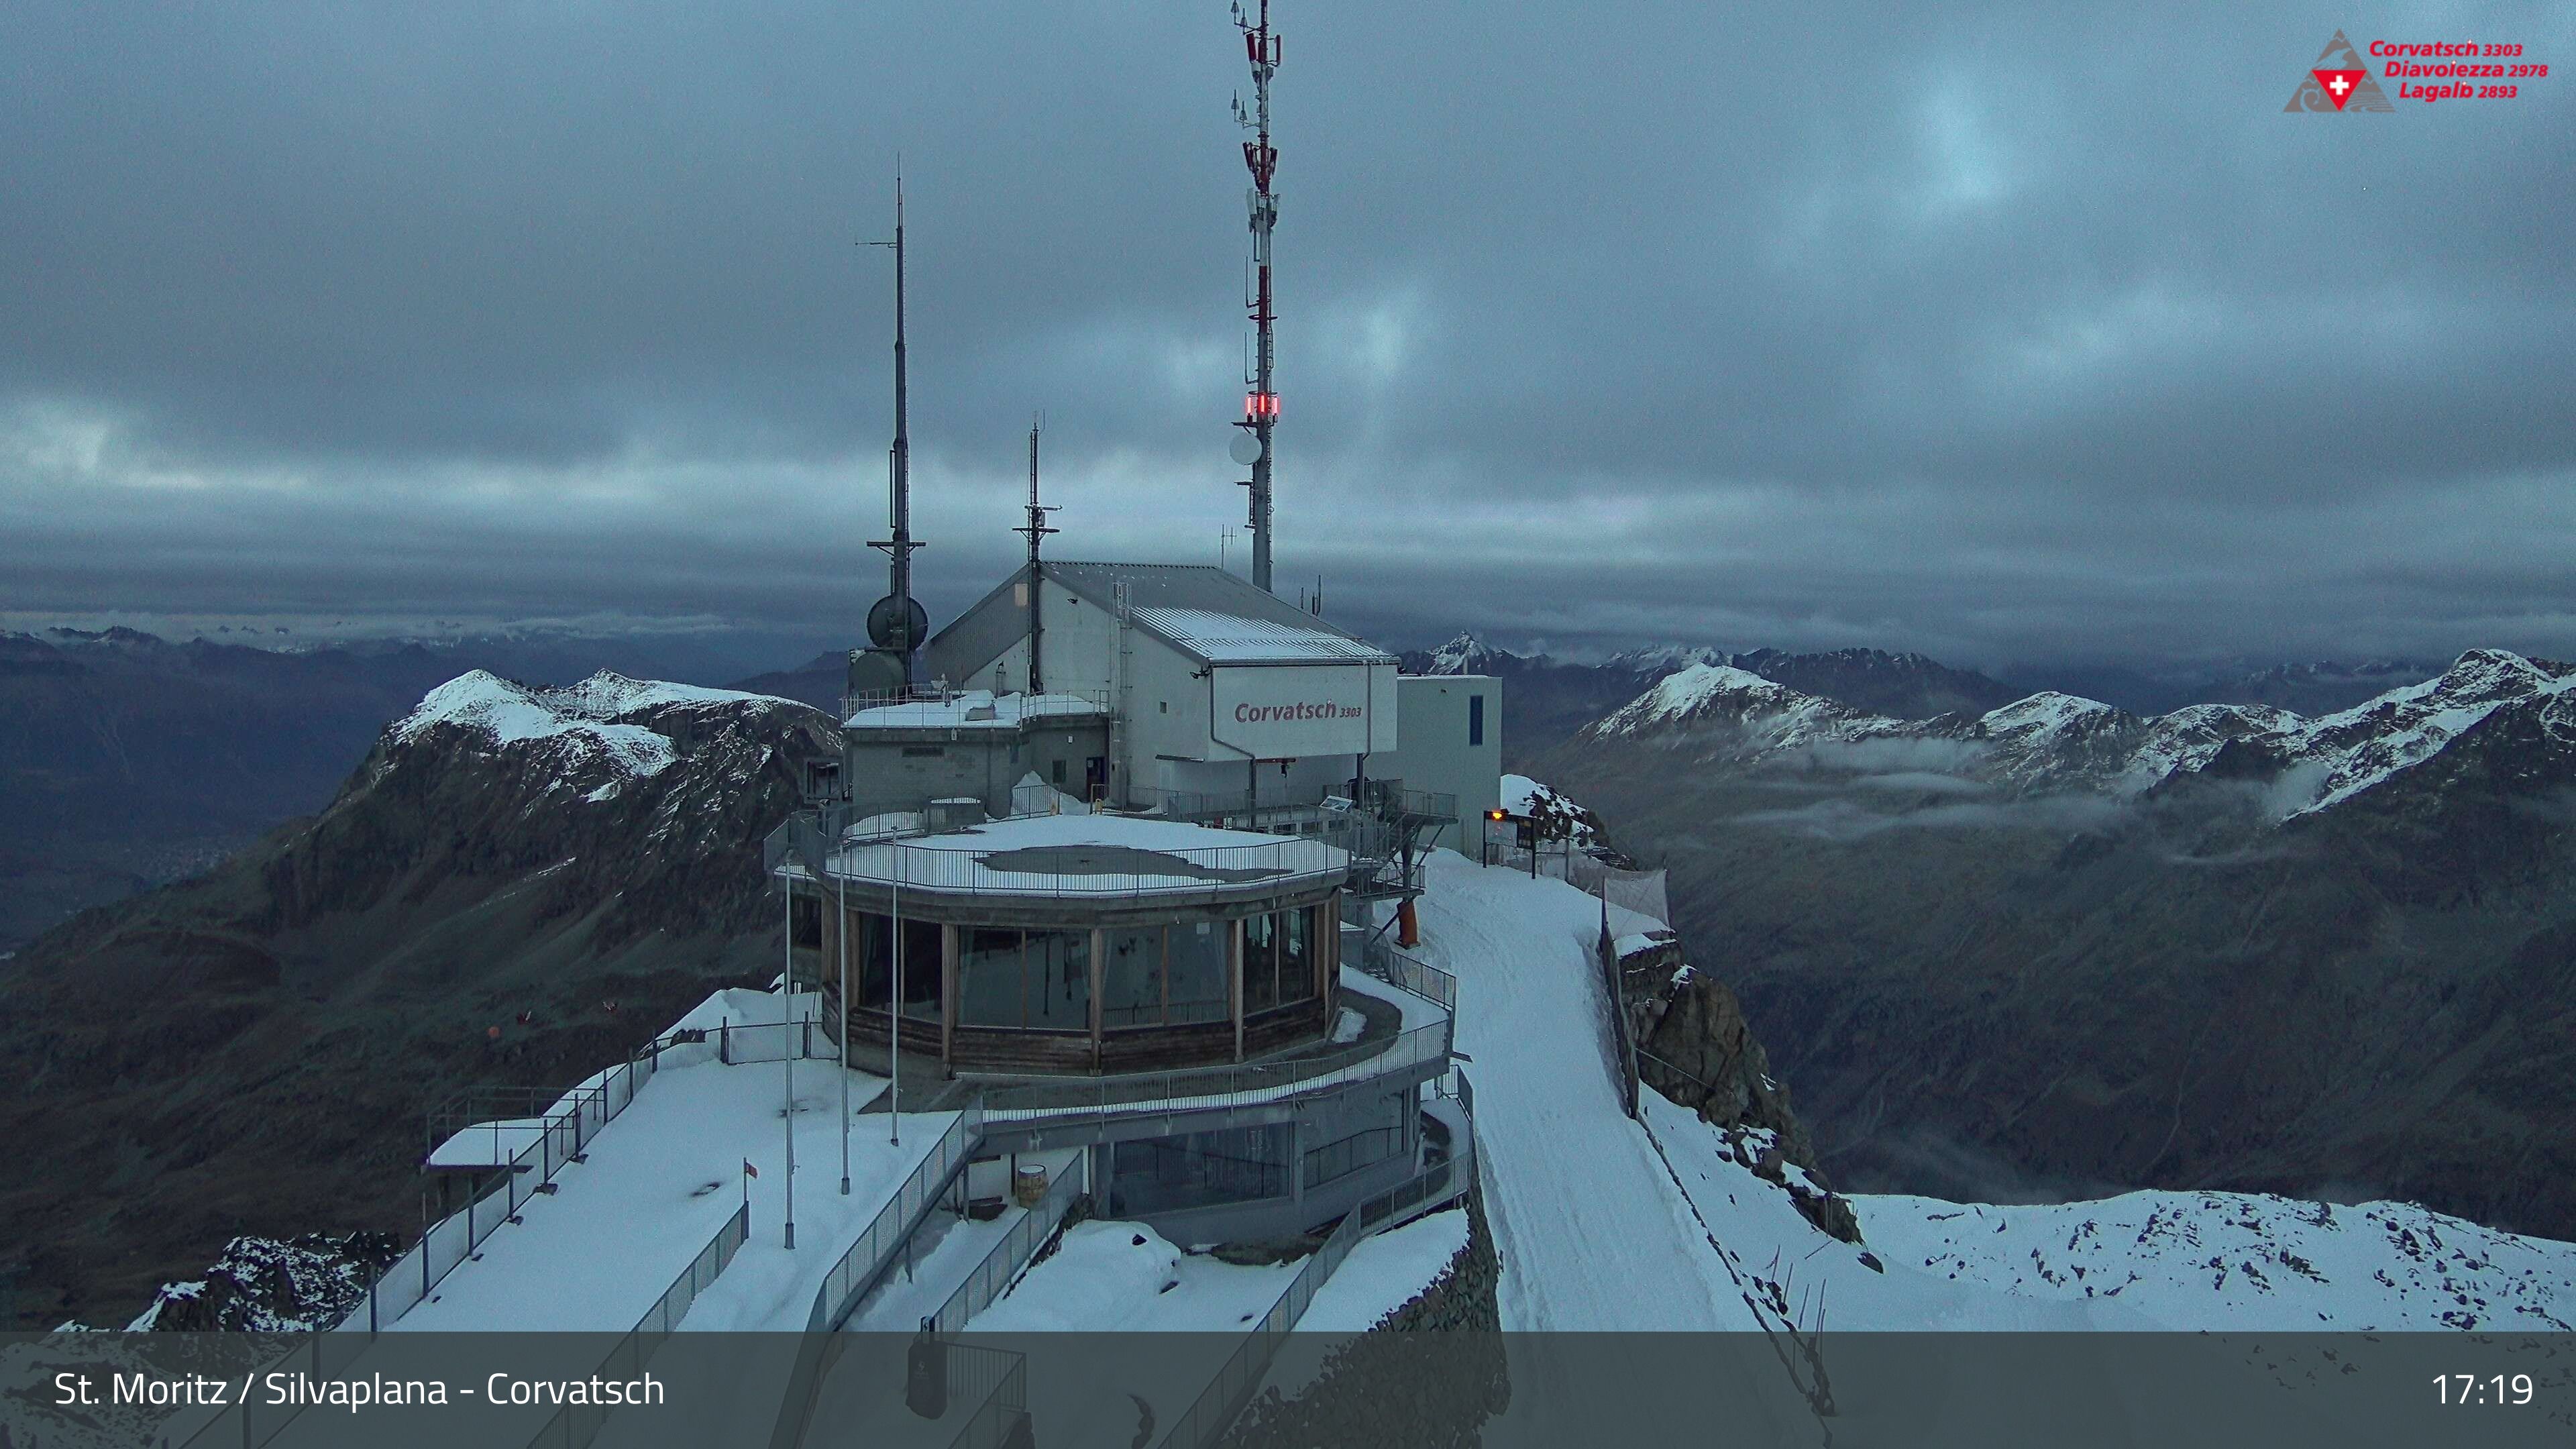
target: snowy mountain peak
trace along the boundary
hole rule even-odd
[[[1843,722],[1870,718],[1843,705],[1787,687],[1732,665],[1699,663],[1670,674],[1628,704],[1585,731],[1595,737],[1648,734],[1680,726],[1705,723],[1731,726],[1743,731],[1745,742],[1761,749],[1777,749],[1803,742]]]
[[[1980,718],[1980,725],[1989,736],[2026,738],[2074,729],[2097,729],[2135,719],[2124,711],[2092,699],[2045,690],[1990,711]]]
[[[1717,647],[1670,642],[1628,649],[1612,654],[1606,662],[1608,666],[1643,674],[1684,668],[1695,665],[1730,665],[1735,659],[1726,651]]]
[[[1711,722],[1739,727],[1727,746],[1707,758],[1751,763],[1771,754],[1829,743],[1852,744],[1917,738],[1973,746],[1955,767],[1980,784],[2027,794],[2074,790],[2128,796],[2209,768],[2235,743],[2224,774],[2271,781],[2278,787],[2269,807],[2280,820],[2328,809],[2437,758],[2500,710],[2543,712],[2515,729],[2565,741],[2570,770],[2576,770],[2576,667],[2496,650],[2472,650],[2435,678],[2402,686],[2346,711],[2310,719],[2267,704],[2201,704],[2146,718],[2085,697],[2045,690],[1979,714],[1904,721],[1852,709],[1732,665],[1696,664],[1672,674],[1590,728],[1593,739],[1650,736]],[[2559,768],[2531,755],[2517,767],[2523,774]]]
[[[1428,673],[1440,675],[1462,675],[1486,672],[1501,655],[1470,632],[1464,631],[1434,652]]]
[[[409,713],[387,728],[387,743],[408,746],[441,729],[475,735],[490,752],[533,743],[554,755],[561,774],[603,773],[607,776],[591,799],[613,797],[616,779],[650,777],[671,765],[678,756],[671,736],[631,718],[673,709],[696,711],[752,706],[757,713],[782,708],[804,711],[811,707],[772,697],[655,681],[635,680],[604,670],[563,689],[519,685],[478,668],[435,688]]]

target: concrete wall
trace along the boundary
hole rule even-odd
[[[1372,778],[1400,778],[1407,788],[1456,794],[1460,823],[1435,843],[1473,855],[1482,836],[1482,812],[1499,804],[1502,680],[1483,676],[1403,676],[1396,681],[1401,729],[1398,749],[1368,761]],[[1481,744],[1470,744],[1472,701],[1482,697],[1483,728]]]
[[[967,795],[983,800],[989,813],[998,816],[1010,814],[1012,788],[1032,770],[1046,783],[1056,784],[1056,767],[1062,766],[1064,791],[1081,797],[1088,759],[1108,755],[1107,728],[1101,724],[1073,725],[1039,723],[1026,730],[983,728],[904,731],[890,739],[845,734],[843,774],[852,800],[862,808],[875,804],[885,809],[918,809],[929,799]]]

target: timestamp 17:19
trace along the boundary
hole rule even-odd
[[[2443,1404],[2462,1404],[2529,1405],[2535,1393],[2534,1381],[2529,1374],[2495,1375],[2482,1378],[2472,1373],[2436,1375],[2435,1383]]]

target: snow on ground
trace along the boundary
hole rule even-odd
[[[1647,1139],[1623,1114],[1607,1060],[1604,989],[1594,955],[1601,903],[1560,881],[1474,865],[1450,850],[1428,856],[1428,890],[1418,903],[1423,944],[1415,954],[1461,979],[1457,1047],[1469,1056],[1489,1216],[1506,1268],[1499,1288],[1505,1329],[1748,1329],[1755,1326]],[[1613,931],[1645,930],[1657,924],[1613,906]]]
[[[1425,958],[1461,976],[1459,1045],[1470,1056],[1487,1203],[1503,1265],[1501,1303],[1505,1327],[1752,1327],[1764,1321],[1833,1329],[2565,1330],[2576,1324],[2576,1245],[2500,1233],[2407,1204],[2323,1205],[2254,1194],[2140,1192],[2096,1202],[2004,1208],[1898,1196],[1856,1198],[1865,1244],[1844,1244],[1807,1223],[1784,1192],[1740,1163],[1729,1135],[1650,1090],[1641,1094],[1642,1125],[1620,1116],[1600,1027],[1601,984],[1591,957],[1600,904],[1558,881],[1480,867],[1438,851],[1421,905]],[[1613,931],[1637,929],[1613,907]]]
[[[1027,1272],[1008,1294],[970,1322],[971,1332],[1117,1331],[1159,1333],[1154,1354],[1123,1356],[1115,1380],[1100,1375],[1095,1356],[1032,1355],[1028,1366],[1030,1411],[1052,1443],[1124,1443],[1139,1424],[1138,1397],[1151,1406],[1159,1424],[1167,1426],[1186,1410],[1288,1285],[1300,1266],[1293,1262],[1261,1267],[1235,1266],[1206,1255],[1184,1253],[1144,1224],[1091,1220],[1066,1231],[1056,1253]]]
[[[684,1063],[674,1051],[621,1115],[591,1139],[585,1161],[560,1168],[554,1194],[530,1197],[517,1224],[503,1226],[394,1327],[404,1330],[509,1329],[626,1331],[654,1304],[743,1201],[745,1159],[754,1165],[751,1239],[688,1316],[687,1327],[802,1329],[821,1275],[935,1141],[951,1115],[905,1116],[902,1148],[888,1145],[885,1114],[853,1119],[851,1197],[839,1196],[839,1089],[828,1063],[799,1062],[796,1077],[798,1251],[781,1246],[786,1181],[783,1062],[725,1066],[706,1055]],[[853,1072],[850,1102],[854,1114],[883,1091],[884,1081]]]
[[[996,894],[1035,893],[1059,896],[1130,893],[1141,888],[1187,888],[1229,878],[1220,871],[1257,870],[1262,880],[1283,883],[1301,876],[1337,874],[1347,867],[1347,853],[1318,840],[1251,833],[1143,817],[1092,814],[1030,816],[990,822],[909,841],[857,839],[833,853],[832,874],[883,882],[901,880],[904,888]]]
[[[522,1150],[536,1142],[546,1129],[547,1118],[519,1118],[478,1123],[454,1133],[430,1152],[425,1163],[437,1167],[497,1167],[510,1161]]]
[[[898,1269],[857,1307],[845,1327],[850,1332],[913,1332],[922,1320],[945,1306],[950,1296],[983,1261],[987,1254],[1027,1216],[1027,1210],[1007,1201],[1002,1213],[989,1222],[977,1222],[942,1212],[932,1215],[915,1247],[916,1258],[909,1272]],[[1012,1155],[1010,1165],[1042,1167],[1051,1183],[1080,1170],[1083,1148]]]
[[[1444,1271],[1467,1243],[1467,1213],[1460,1208],[1430,1214],[1407,1225],[1361,1240],[1317,1293],[1296,1327],[1300,1333],[1355,1333],[1368,1329],[1417,1296]]]
[[[2034,1330],[2110,1328],[2146,1329],[2158,1326],[2122,1305],[2028,1299],[1994,1291],[1989,1284],[1955,1281],[1911,1267],[1874,1241],[1864,1226],[1864,1245],[1849,1245],[1820,1231],[1797,1211],[1787,1193],[1741,1164],[1724,1133],[1649,1088],[1640,1094],[1642,1112],[1675,1182],[1711,1237],[1723,1246],[1738,1292],[1768,1306],[1770,1319],[1806,1330]],[[1871,1269],[1862,1254],[1876,1258],[1884,1271]],[[1753,1323],[1748,1307],[1742,1327]]]
[[[1343,991],[1368,996],[1395,1006],[1400,1014],[1399,1031],[1409,1031],[1438,1023],[1448,1014],[1435,1003],[1369,975],[1354,966],[1345,965],[1339,968],[1338,980]]]
[[[1870,1245],[1893,1264],[2039,1301],[2117,1301],[2165,1328],[2184,1330],[2491,1330],[2541,1332],[2576,1330],[2576,1245],[2498,1232],[2412,1204],[2377,1202],[2348,1206],[2301,1202],[2266,1194],[2139,1191],[2104,1200],[2041,1206],[1962,1205],[1906,1195],[1852,1198]]]

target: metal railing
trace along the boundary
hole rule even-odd
[[[1241,1412],[1266,1374],[1282,1340],[1302,1316],[1315,1295],[1356,1245],[1370,1234],[1403,1221],[1411,1213],[1457,1196],[1462,1182],[1472,1182],[1475,1168],[1472,1133],[1463,1154],[1429,1166],[1406,1182],[1364,1201],[1338,1223],[1189,1408],[1160,1439],[1160,1449],[1200,1449],[1216,1440]]]
[[[905,1245],[915,1224],[980,1143],[985,1112],[980,1098],[958,1115],[894,1195],[837,1261],[817,1291],[807,1325],[809,1333],[836,1330]]]
[[[1297,877],[1341,875],[1350,868],[1347,853],[1320,840],[1283,838],[1252,845],[1163,849],[1106,845],[1039,847],[1064,856],[1055,868],[1015,869],[1006,860],[1012,852],[990,844],[934,845],[891,839],[862,840],[832,851],[829,873],[872,883],[898,883],[904,891],[1087,898],[1125,896],[1187,888],[1255,887],[1269,890]],[[819,842],[822,833],[797,815],[773,834],[772,869],[792,855],[810,863],[807,851],[821,848],[797,839],[809,833]],[[1134,860],[1130,868],[1094,870],[1073,857],[1084,851],[1117,852]]]
[[[1357,801],[1346,794],[1348,781],[1283,788],[1278,791],[1151,791],[1152,800],[1168,818],[1198,821],[1221,819],[1256,820],[1279,813],[1303,811],[1455,819],[1458,811],[1456,794],[1403,788],[1399,781],[1369,781]]]
[[[967,1392],[989,1379],[990,1383],[974,1412],[951,1441],[950,1449],[998,1449],[1011,1441],[1014,1432],[1027,1417],[1024,1354],[982,1345],[947,1344],[952,1395],[960,1381],[960,1360],[964,1361]]]
[[[1399,1155],[1404,1140],[1403,1127],[1394,1126],[1365,1129],[1306,1151],[1303,1155],[1303,1186],[1313,1188]]]
[[[809,1017],[795,1021],[762,1023],[723,1023],[709,1035],[717,1044],[719,1061],[728,1065],[746,1065],[784,1061],[788,1059],[837,1061],[841,1052],[824,1019]]]
[[[1124,1076],[1056,1077],[987,1084],[983,1101],[991,1120],[1019,1122],[1085,1115],[1107,1115],[1151,1104],[1169,1103],[1195,1110],[1291,1101],[1309,1092],[1448,1061],[1454,1024],[1447,1018],[1405,1031],[1384,1042],[1358,1044],[1308,1057]]]
[[[838,1330],[865,1295],[907,1248],[912,1234],[938,1198],[964,1169],[981,1142],[984,1111],[980,1097],[956,1117],[916,1168],[833,1265],[818,1288],[770,1442],[777,1447],[797,1445],[811,1414],[829,1347],[826,1335]]]
[[[1088,1153],[1076,1155],[1077,1170],[1063,1173],[1053,1181],[1039,1204],[1024,1214],[931,1317],[932,1327],[941,1334],[959,1333],[972,1318],[999,1297],[1044,1242],[1056,1232],[1077,1198],[1088,1192]]]
[[[702,1037],[695,1032],[676,1032],[653,1041],[625,1062],[553,1098],[551,1106],[534,1116],[536,1136],[490,1169],[496,1175],[460,1210],[429,1226],[419,1241],[371,1284],[366,1297],[338,1322],[281,1355],[270,1367],[278,1368],[300,1359],[305,1372],[322,1379],[343,1370],[371,1346],[376,1331],[420,1303],[500,1226],[516,1219],[520,1207],[569,1163],[581,1156],[597,1133],[623,1112],[657,1069],[662,1051]],[[206,1417],[184,1438],[170,1439],[180,1449],[221,1444],[227,1449],[262,1449],[302,1411],[303,1404],[237,1403]],[[425,1115],[432,1150],[440,1124],[485,1103],[506,1108],[543,1099],[538,1089],[483,1088],[460,1093]],[[238,1431],[217,1428],[238,1423]]]
[[[1365,973],[1452,1012],[1457,1008],[1458,984],[1457,976],[1404,953],[1378,932],[1364,928],[1343,926],[1346,957],[1350,940],[1355,936],[1362,942],[1357,963]]]
[[[883,721],[895,727],[943,727],[952,722],[943,713],[962,703],[971,706],[989,699],[999,712],[1003,701],[1022,701],[1011,706],[1016,718],[1034,718],[1065,714],[1110,713],[1111,703],[1109,691],[1048,689],[1035,698],[1039,708],[1025,708],[1030,696],[920,685],[904,691],[843,692],[840,718],[845,722],[863,711],[906,705],[937,707],[944,715],[933,715],[931,709],[924,709],[925,721],[917,726],[910,719]],[[981,719],[967,723],[989,723]]]
[[[658,1348],[672,1334],[703,1291],[721,1274],[749,1237],[749,1206],[743,1204],[593,1371],[597,1379],[637,1379]],[[606,1419],[611,1406],[598,1404],[567,1405],[557,1411],[529,1442],[531,1449],[586,1449]]]

